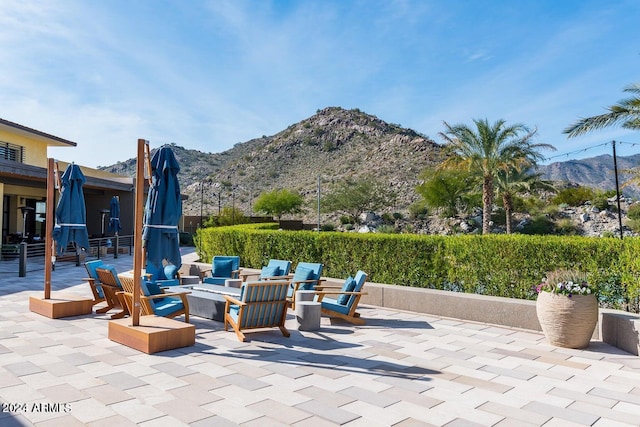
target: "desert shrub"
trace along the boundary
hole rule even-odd
[[[635,203],[629,207],[627,211],[627,215],[629,219],[636,220],[640,220],[640,203]]]
[[[577,226],[573,220],[569,218],[564,218],[559,220],[555,224],[555,233],[559,235],[577,235],[579,230]]]
[[[397,232],[394,226],[386,224],[383,224],[376,228],[376,232],[379,233],[393,234]]]
[[[428,210],[427,206],[423,203],[417,202],[419,203],[413,203],[413,204],[409,206],[408,211],[409,210],[410,217],[414,219],[422,219],[426,218],[428,214]]]
[[[561,190],[551,201],[551,203],[558,205],[565,203],[570,206],[580,206],[589,200],[594,199],[595,193],[591,188],[585,187],[572,187]]]
[[[320,231],[321,230],[322,231],[328,232],[329,231],[335,231],[335,225],[331,223],[321,225]]]
[[[386,225],[387,224],[393,224],[394,222],[393,216],[389,213],[383,213],[382,216],[382,218]]]
[[[599,210],[604,211],[602,210],[607,210],[609,207],[608,199],[604,193],[601,193],[597,195],[591,200],[591,205],[598,208]]]
[[[343,225],[349,224],[352,222],[352,218],[348,216],[344,215],[340,217],[340,223]]]
[[[539,215],[532,218],[531,222],[525,225],[521,231],[523,234],[536,235],[545,235],[554,233],[555,224],[553,220],[548,217],[544,215]]]

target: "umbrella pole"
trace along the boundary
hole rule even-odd
[[[145,156],[145,148],[149,142],[143,139],[138,139],[136,178],[135,222],[134,227],[134,286],[133,299],[132,326],[139,326],[140,312],[140,292],[142,268],[142,233],[144,206],[144,178]]]
[[[51,295],[51,276],[53,249],[53,238],[52,234],[53,228],[55,222],[54,217],[54,189],[55,185],[53,173],[54,173],[54,159],[48,158],[47,174],[46,215],[45,246],[45,261],[44,284],[44,299],[50,299]]]

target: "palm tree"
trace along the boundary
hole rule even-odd
[[[483,221],[483,234],[488,234],[490,230],[490,220],[494,197],[494,181],[499,172],[510,168],[525,169],[535,165],[543,157],[538,150],[543,149],[556,149],[548,144],[533,144],[532,140],[538,130],[530,130],[522,124],[507,126],[502,118],[492,125],[486,120],[474,119],[476,131],[463,124],[459,124],[452,126],[444,122],[446,131],[438,133],[446,142],[453,155],[443,162],[441,167],[447,168],[464,166],[470,171],[479,173],[482,177]]]
[[[498,194],[502,196],[503,204],[505,210],[506,224],[506,233],[510,235],[512,231],[513,197],[517,194],[535,189],[539,189],[556,190],[548,181],[540,179],[541,174],[534,174],[526,170],[521,170],[514,168],[510,168],[505,170],[501,170],[496,177],[495,186]]]
[[[619,124],[624,128],[637,130],[640,129],[640,84],[637,83],[624,88],[624,92],[633,93],[632,97],[620,101],[616,104],[608,108],[609,112],[604,114],[587,118],[582,118],[562,131],[570,137],[574,137],[595,130]]]

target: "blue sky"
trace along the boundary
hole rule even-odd
[[[221,152],[249,139],[276,133],[328,106],[356,108],[386,121],[414,129],[441,143],[442,122],[471,124],[474,118],[505,119],[508,124],[522,123],[538,129],[538,141],[555,145],[558,151],[544,153],[558,161],[610,153],[610,146],[573,153],[614,139],[639,144],[639,135],[616,127],[568,140],[561,130],[579,118],[605,113],[605,108],[624,98],[623,87],[640,81],[640,30],[640,1],[506,0],[397,0],[234,1],[214,0],[0,0],[0,117],[77,142],[78,147],[50,150],[49,156],[93,167],[136,157],[136,139],[148,139],[153,148],[169,142],[206,152]],[[639,153],[638,147],[622,144],[620,155]]]

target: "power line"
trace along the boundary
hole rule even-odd
[[[566,157],[577,154],[586,152],[593,149],[606,146],[612,144],[613,141],[611,141],[591,146],[565,153],[544,158],[544,162],[555,158]],[[640,143],[636,143],[621,141],[616,141],[617,144],[622,144],[630,146],[640,146]]]

